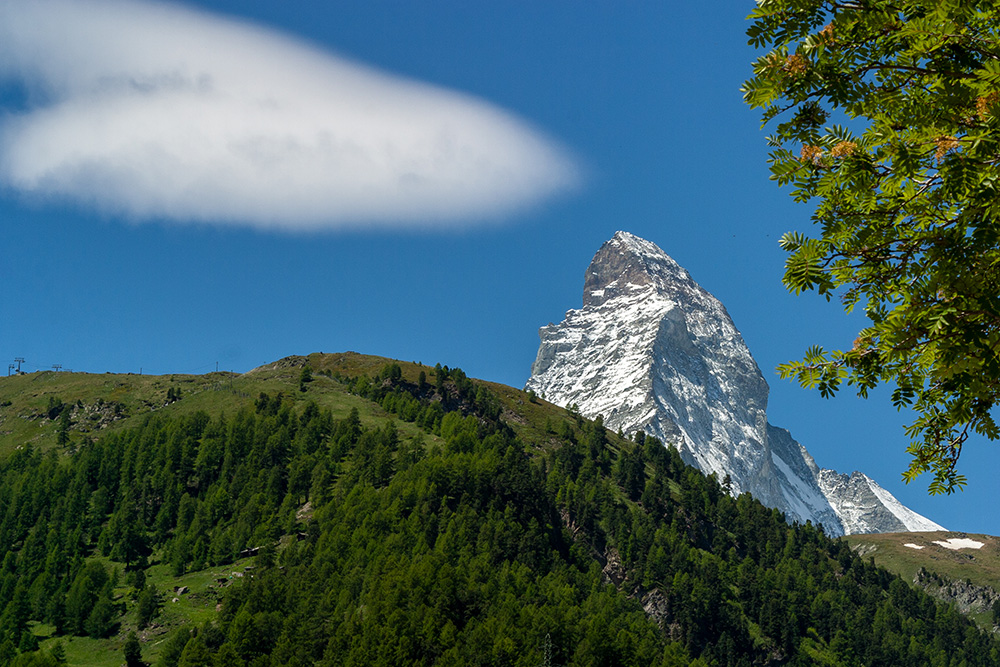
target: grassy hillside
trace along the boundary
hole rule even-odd
[[[874,558],[876,563],[898,574],[905,579],[913,581],[919,569],[924,568],[955,581],[968,580],[977,585],[1000,588],[1000,539],[989,535],[946,532],[920,532],[916,533],[895,533],[872,535],[853,535],[845,538],[860,555]],[[979,548],[946,548],[936,542],[946,542],[950,539],[965,539],[984,544]]]
[[[844,538],[861,557],[873,559],[876,564],[923,588],[939,599],[957,604],[961,611],[969,614],[984,627],[994,629],[992,603],[1000,597],[1000,539],[994,536],[943,531],[938,532],[896,533],[873,535],[855,535]],[[943,543],[959,548],[948,548]]]
[[[68,447],[72,448],[88,437],[93,438],[106,433],[135,426],[153,413],[173,417],[203,411],[210,415],[233,413],[261,393],[282,394],[291,405],[300,405],[311,401],[332,410],[335,417],[345,417],[353,407],[367,420],[388,418],[387,413],[368,401],[349,394],[341,383],[331,379],[334,374],[353,376],[376,372],[391,361],[384,358],[348,353],[289,357],[241,375],[225,372],[191,375],[176,374],[157,376],[42,371],[18,376],[0,377],[0,459],[28,443],[44,451],[52,449],[65,451],[67,447],[57,445],[60,419],[69,414]],[[314,370],[313,379],[306,392],[299,391],[299,375],[306,364]],[[416,378],[420,368],[415,364],[401,364],[406,375]],[[168,392],[179,392],[180,400],[168,401]],[[54,401],[65,407],[53,410]]]
[[[150,377],[43,373],[0,380],[0,616],[0,664],[119,665],[131,654],[131,665],[361,665],[709,665],[1000,664],[1000,645],[949,606],[939,604],[810,526],[794,527],[747,495],[734,498],[654,438],[626,438],[521,391],[468,378],[459,370],[346,353],[287,358],[240,375]]]
[[[69,460],[88,441],[137,427],[152,416],[174,419],[202,412],[212,415],[234,414],[262,393],[282,397],[286,404],[299,407],[313,402],[343,420],[355,409],[364,425],[382,424],[392,416],[373,402],[352,394],[333,375],[355,376],[377,372],[391,360],[352,353],[291,356],[241,375],[225,372],[196,375],[173,374],[169,375],[99,374],[45,371],[0,378],[0,461],[28,446]],[[218,579],[240,571],[253,559],[239,559],[226,565],[173,577],[169,565],[162,562],[162,550],[150,554],[149,582],[164,594],[157,622],[139,632],[147,662],[155,663],[169,633],[176,628],[215,617],[219,590]],[[122,647],[128,630],[137,629],[124,622],[115,637],[107,639],[59,635],[52,624],[33,622],[29,626],[44,650],[61,645],[70,665],[119,666],[122,661]],[[129,598],[130,586],[116,586],[115,598],[129,616],[137,601]],[[442,444],[437,437],[400,422],[399,431],[412,437],[419,432],[428,442]],[[316,370],[304,393],[300,388],[300,374],[306,365]],[[60,445],[58,433],[63,412],[70,416],[66,442]],[[415,381],[420,368],[415,364],[402,364]],[[171,591],[188,586],[190,594],[175,597]],[[50,415],[53,403],[60,403],[65,407]],[[168,392],[179,394],[179,399],[167,400]],[[124,574],[123,564],[117,564],[120,573]]]

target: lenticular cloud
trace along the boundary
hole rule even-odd
[[[121,0],[0,0],[0,78],[25,84],[28,106],[5,114],[0,125],[0,182],[23,192],[71,199],[137,219],[188,220],[304,230],[367,224],[443,224],[495,217],[532,204],[575,185],[575,167],[560,149],[508,113],[467,96],[375,71],[261,27],[166,4]]]

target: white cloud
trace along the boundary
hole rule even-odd
[[[259,26],[172,5],[132,0],[0,0],[0,78],[23,81],[31,92],[29,108],[7,113],[0,124],[0,182],[25,193],[68,198],[137,219],[164,219],[304,230],[358,225],[451,224],[493,218],[531,205],[577,184],[577,169],[561,149],[509,113],[471,97],[367,68]]]

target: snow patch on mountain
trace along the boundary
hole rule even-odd
[[[868,482],[873,493],[884,506],[889,508],[890,512],[898,518],[904,527],[904,531],[921,532],[944,531],[945,528],[908,508],[900,503],[892,494],[880,486],[871,478],[864,476]]]
[[[951,550],[972,549],[981,549],[985,543],[966,538],[950,538],[944,541],[933,541],[933,543]]]
[[[554,403],[577,407],[586,417],[602,416],[607,427],[629,433],[641,430],[677,447],[685,461],[721,478],[729,476],[733,493],[750,492],[765,504],[782,510],[791,521],[821,523],[829,534],[942,530],[937,524],[908,509],[868,477],[858,472],[848,476],[819,468],[806,450],[785,430],[769,425],[766,416],[769,387],[723,305],[655,244],[620,231],[598,251],[586,272],[582,308],[568,311],[563,322],[540,328],[541,344],[526,387]]]

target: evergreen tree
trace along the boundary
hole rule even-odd
[[[146,663],[142,660],[141,647],[138,637],[134,631],[130,631],[128,635],[125,643],[123,647],[123,651],[126,667],[142,667]]]
[[[59,415],[59,422],[57,430],[57,444],[60,446],[64,446],[69,443],[69,433],[71,422],[70,410],[64,408]]]
[[[96,603],[84,623],[84,629],[88,636],[95,639],[99,639],[109,636],[115,628],[115,618],[118,611],[108,595],[102,595]]]
[[[138,596],[136,607],[136,621],[139,628],[143,629],[147,627],[157,615],[160,603],[160,597],[154,587],[150,584],[144,586]]]
[[[307,391],[307,384],[313,382],[312,369],[307,365],[302,368],[299,378],[299,389],[301,393]]]

